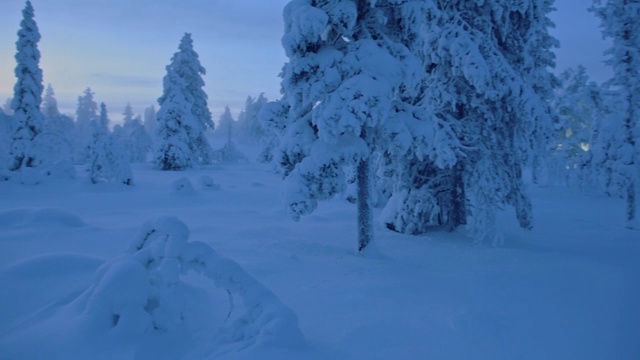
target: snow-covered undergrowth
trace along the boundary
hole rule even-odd
[[[640,358],[637,336],[640,331],[640,287],[636,286],[640,270],[640,234],[625,228],[622,200],[581,194],[561,187],[531,187],[536,227],[529,233],[519,229],[511,214],[501,213],[498,222],[506,244],[500,248],[476,246],[461,232],[434,231],[419,238],[393,233],[380,224],[376,229],[376,246],[382,255],[374,258],[355,255],[355,205],[340,199],[320,203],[315,214],[292,223],[281,203],[280,179],[266,166],[251,164],[222,164],[181,172],[153,171],[150,165],[134,165],[135,185],[89,184],[80,176],[75,180],[57,180],[29,186],[13,182],[0,183],[0,358],[33,359],[212,359],[622,359]],[[193,185],[189,197],[176,190],[176,181]]]

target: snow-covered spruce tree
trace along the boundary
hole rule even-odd
[[[171,59],[171,63],[167,67],[167,72],[171,68],[184,83],[183,88],[185,98],[190,105],[189,110],[191,114],[198,122],[200,126],[190,128],[189,136],[190,138],[189,146],[200,164],[207,164],[211,162],[211,157],[212,149],[205,135],[206,129],[214,129],[214,123],[207,104],[207,95],[203,89],[205,84],[202,78],[206,73],[205,68],[200,64],[199,57],[193,46],[193,41],[190,33],[185,33],[179,45],[179,51],[174,54]],[[163,94],[158,100],[159,105],[162,107],[167,100],[167,89],[165,88]]]
[[[217,131],[224,137],[227,139],[227,143],[231,143],[232,135],[236,132],[237,128],[237,123],[235,119],[234,119],[228,106],[225,106],[225,110],[219,119],[217,127]]]
[[[256,143],[260,143],[264,144],[264,139],[267,135],[266,131],[261,124],[259,120],[259,114],[262,108],[268,101],[262,92],[256,99],[248,95],[244,108],[238,116],[237,125],[238,123],[238,135],[245,140]]]
[[[74,145],[75,152],[74,157],[74,162],[77,164],[87,164],[89,154],[88,152],[90,144],[92,140],[93,128],[92,123],[98,116],[98,106],[94,99],[94,94],[90,88],[86,88],[83,93],[83,95],[78,97],[76,112],[76,131]]]
[[[158,120],[156,134],[157,141],[153,157],[154,166],[160,170],[185,170],[198,165],[199,160],[193,149],[192,143],[193,139],[190,135],[196,133],[202,133],[202,125],[192,113],[192,105],[186,98],[186,83],[172,67],[168,66],[166,75],[164,79],[164,92],[162,104],[159,109],[157,115]]]
[[[58,108],[54,90],[51,84],[48,84],[47,88],[46,88],[41,106],[41,111],[44,116],[47,120],[50,119],[55,118],[61,115]]]
[[[617,94],[622,109],[620,118],[612,128],[618,141],[615,148],[610,149],[616,153],[613,157],[617,160],[612,167],[614,172],[620,175],[625,189],[627,226],[633,227],[636,220],[636,199],[638,183],[640,176],[640,124],[638,120],[640,116],[640,20],[640,0],[595,0],[592,9],[600,18],[604,37],[612,38],[613,46],[605,53],[609,56],[607,63],[613,70],[613,77],[609,82]]]
[[[228,106],[226,106],[224,112],[220,117],[217,128],[219,134],[226,137],[227,141],[223,147],[213,152],[213,159],[218,162],[225,162],[229,163],[244,162],[247,160],[246,156],[238,149],[232,140],[232,136],[237,132],[238,127],[237,121],[235,121]]]
[[[396,40],[406,46],[419,61],[418,68],[413,76],[419,90],[412,98],[404,97],[404,104],[394,107],[394,121],[387,134],[388,138],[393,139],[390,144],[377,158],[377,189],[378,205],[385,205],[380,220],[391,230],[412,234],[425,233],[431,226],[448,224],[452,227],[464,223],[464,219],[457,220],[453,213],[456,208],[452,200],[459,198],[452,193],[459,190],[454,185],[459,173],[457,159],[460,155],[460,142],[456,137],[452,127],[456,123],[451,118],[437,113],[431,99],[428,71],[431,64],[427,55],[432,50],[427,47],[427,34],[437,29],[426,30],[427,25],[436,25],[432,22],[438,18],[440,12],[435,3],[409,2],[389,8],[391,12],[385,15],[392,24],[403,24],[399,26],[389,26]],[[459,206],[462,213],[464,201]]]
[[[133,185],[133,180],[132,173],[129,165],[121,148],[115,144],[113,137],[109,132],[108,127],[109,120],[105,103],[101,103],[100,108],[100,114],[98,119],[94,119],[91,123],[93,129],[92,140],[89,150],[89,179],[94,184],[101,182],[116,182],[128,185]]]
[[[371,205],[372,187],[371,161],[378,153],[391,147],[399,154],[406,152],[412,145],[413,140],[409,130],[411,125],[427,126],[422,134],[435,134],[433,123],[422,121],[427,110],[420,101],[424,78],[420,58],[412,52],[401,36],[421,18],[425,5],[424,1],[408,1],[398,4],[376,1],[291,1],[284,9],[285,29],[283,44],[289,60],[283,71],[282,91],[284,96],[281,100],[264,106],[262,121],[280,134],[280,145],[273,157],[285,178],[285,196],[290,214],[295,218],[313,212],[319,200],[330,198],[345,188],[345,168],[353,168],[356,172],[358,219],[358,251],[364,250],[373,238]],[[425,155],[436,158],[443,146],[432,146],[424,150]]]
[[[550,122],[548,108],[543,93],[537,94],[537,88],[548,89],[552,78],[544,75],[551,63],[552,57],[535,58],[535,44],[539,44],[545,54],[554,43],[545,30],[549,25],[545,12],[551,9],[551,2],[532,0],[516,3],[500,1],[473,2],[459,1],[437,1],[437,10],[430,13],[426,28],[428,87],[427,91],[437,114],[453,127],[465,151],[450,174],[450,188],[449,211],[454,226],[464,222],[466,217],[470,217],[468,227],[472,236],[479,241],[496,241],[500,238],[496,228],[495,218],[498,208],[503,205],[514,206],[521,227],[531,228],[531,205],[524,192],[522,169],[546,132],[545,128]]]
[[[9,170],[16,171],[26,167],[32,168],[38,166],[41,161],[38,156],[38,149],[33,145],[34,139],[41,133],[44,122],[44,118],[40,110],[43,89],[42,78],[42,71],[39,67],[40,53],[37,46],[40,39],[40,34],[34,18],[34,10],[29,0],[22,12],[23,18],[18,32],[17,51],[15,57],[17,64],[15,71],[17,81],[14,87],[14,96],[10,106],[13,111],[13,133],[11,138]]]
[[[42,149],[42,157],[56,168],[52,171],[60,170],[72,176],[75,171],[73,168],[74,144],[76,132],[74,121],[71,117],[60,113],[57,104],[53,87],[49,84],[46,89],[41,107],[45,120],[43,130],[36,140],[38,147]]]
[[[113,135],[116,142],[124,151],[128,162],[133,163],[142,163],[146,161],[147,155],[151,148],[151,139],[144,126],[140,117],[134,114],[130,104],[127,104],[123,113],[123,124],[114,126]]]
[[[551,177],[564,182],[571,186],[577,186],[583,188],[595,188],[592,175],[593,167],[593,147],[598,138],[599,126],[603,114],[602,107],[602,91],[599,85],[589,80],[586,70],[583,66],[579,66],[575,69],[569,69],[558,75],[561,85],[557,90],[552,105],[556,114],[554,128],[555,133],[553,150],[547,164]]]
[[[549,30],[556,26],[549,18],[549,14],[555,10],[554,5],[555,0],[528,0],[520,3],[497,1],[496,8],[504,7],[504,3],[509,4],[506,11],[502,13],[494,10],[494,18],[496,18],[498,46],[511,66],[521,75],[524,82],[531,86],[535,94],[543,100],[536,105],[549,116],[538,116],[534,114],[528,119],[533,127],[532,136],[528,138],[530,144],[529,156],[532,169],[532,179],[534,183],[539,182],[544,163],[552,148],[553,130],[553,119],[555,115],[551,109],[550,104],[554,97],[554,89],[559,86],[559,81],[551,70],[555,65],[555,54],[553,49],[560,46],[559,41],[549,34]]]
[[[155,106],[152,105],[144,110],[143,119],[143,124],[147,133],[151,135],[156,134],[157,119]]]

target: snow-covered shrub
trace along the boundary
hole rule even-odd
[[[278,345],[302,344],[305,340],[298,327],[296,315],[278,300],[276,296],[250,276],[234,261],[220,256],[208,245],[201,242],[188,242],[189,231],[186,225],[175,217],[159,217],[145,223],[131,244],[127,253],[102,265],[96,272],[93,283],[82,293],[64,307],[79,320],[70,324],[90,329],[103,335],[119,336],[135,343],[141,342],[144,336],[176,332],[192,335],[198,325],[209,338],[212,352],[219,348],[236,344],[243,349],[255,344]],[[183,277],[191,270],[209,278],[216,287],[242,299],[245,313],[234,316],[235,321],[216,325],[207,319],[211,314],[193,311],[193,305],[188,305],[194,289],[183,281]],[[205,295],[204,289],[200,289],[200,294]]]

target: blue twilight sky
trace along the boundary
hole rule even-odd
[[[161,94],[165,69],[184,32],[192,32],[194,46],[207,73],[204,78],[214,119],[218,119],[225,105],[229,105],[236,117],[248,95],[255,96],[263,91],[269,99],[279,98],[279,71],[286,60],[280,42],[283,30],[282,9],[288,0],[32,0],[42,38],[39,44],[45,84],[52,83],[61,111],[74,113],[77,98],[88,85],[94,91],[96,100],[107,104],[111,120],[120,120],[123,108],[129,101],[135,113],[142,113],[145,107],[152,105]],[[607,45],[601,38],[597,19],[586,10],[592,0],[555,0],[558,11],[551,16],[557,26],[553,33],[561,42],[561,48],[557,52],[557,70],[582,64],[587,68],[593,80],[600,82],[606,80],[610,73],[603,65],[603,52]],[[12,95],[15,79],[13,74],[15,46],[24,0],[1,0],[0,5],[0,104]]]

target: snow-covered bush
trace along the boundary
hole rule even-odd
[[[145,223],[125,254],[105,263],[97,270],[92,284],[76,298],[63,308],[66,314],[74,319],[69,325],[92,330],[102,336],[119,337],[135,344],[143,341],[143,336],[167,333],[180,333],[194,336],[196,331],[204,331],[210,345],[209,351],[214,354],[217,348],[236,345],[240,348],[246,348],[255,344],[276,345],[304,344],[304,337],[299,329],[296,315],[278,300],[276,296],[250,276],[235,261],[219,256],[209,245],[199,242],[188,242],[189,231],[185,224],[174,217],[159,217]],[[210,279],[215,286],[242,300],[245,312],[233,316],[234,322],[217,324],[211,323],[211,309],[203,308],[203,304],[190,303],[195,289],[182,280],[189,271],[194,271]],[[201,288],[197,296],[208,296]],[[231,311],[241,311],[230,303]]]

